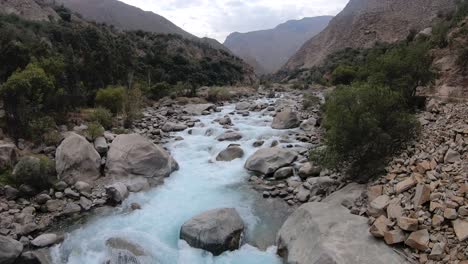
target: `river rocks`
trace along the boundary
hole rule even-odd
[[[280,180],[288,178],[294,175],[294,168],[292,167],[283,167],[285,168],[281,168],[276,171],[273,176],[276,180]]]
[[[249,110],[251,106],[251,104],[247,102],[240,102],[236,104],[235,109],[239,111],[242,111]]]
[[[225,251],[238,249],[240,245],[242,236],[244,229],[244,225],[242,220],[236,210],[232,208],[225,208],[223,209],[217,209],[208,211],[198,215],[189,220],[182,225],[180,233],[180,238],[186,241],[192,247],[203,249],[210,252],[215,256],[219,255]]]
[[[287,108],[277,114],[274,118],[272,124],[272,128],[277,129],[289,129],[298,127],[300,124],[300,122],[296,112],[293,112],[291,109]]]
[[[99,154],[104,155],[108,150],[108,144],[105,137],[97,137],[94,141],[94,146],[96,150]]]
[[[362,217],[351,214],[342,206],[325,203],[307,203],[298,208],[286,221],[280,230],[277,238],[278,254],[284,258],[287,263],[301,264],[320,263],[352,264],[369,263],[393,263],[397,264],[404,263],[403,259],[384,244],[376,241],[367,231],[367,219]]]
[[[116,137],[112,143],[107,155],[106,170],[106,175],[115,179],[127,179],[140,176],[148,178],[154,178],[161,179],[169,176],[174,170],[178,169],[178,164],[164,149],[150,142],[138,134],[130,134],[126,135],[120,135]]]
[[[91,144],[83,137],[72,132],[68,137],[65,138],[56,150],[56,168],[59,179],[66,181],[69,184],[73,184],[78,181],[82,181],[92,183],[99,178],[100,174],[101,158],[99,154]]]
[[[201,115],[205,112],[215,108],[216,107],[212,104],[189,104],[184,107],[183,112],[188,114],[191,115]]]
[[[162,129],[162,131],[167,132],[173,132],[182,131],[188,128],[187,125],[179,123],[166,122],[163,126]]]
[[[121,238],[111,238],[106,241],[106,245],[109,249],[109,256],[107,257],[106,264],[139,264],[143,263],[140,258],[147,256],[146,252],[142,247],[135,243],[126,240]]]
[[[61,239],[56,234],[50,233],[45,233],[47,234],[43,234],[37,237],[31,241],[31,244],[36,247],[47,247],[55,244]]]
[[[74,184],[74,188],[81,193],[91,194],[92,189],[91,185],[85,182],[79,181]]]
[[[13,264],[17,258],[18,258],[21,253],[23,249],[23,245],[19,242],[10,238],[3,236],[0,235],[0,263],[5,264]]]
[[[106,187],[107,201],[109,203],[112,205],[117,205],[122,203],[129,195],[129,193],[127,187],[124,183],[118,182]]]
[[[444,160],[445,163],[454,163],[458,161],[460,161],[460,153],[452,149],[449,149],[445,155]]]
[[[224,117],[219,119],[218,122],[219,124],[224,126],[225,125],[229,126],[232,125],[232,121],[230,117],[228,116],[224,116]]]
[[[405,244],[413,248],[424,251],[428,249],[429,239],[429,232],[425,229],[417,231],[413,232],[412,232],[405,242]]]
[[[241,139],[242,138],[242,134],[241,133],[232,131],[229,131],[222,134],[216,138],[219,141],[236,141]]]
[[[459,241],[466,241],[468,238],[468,221],[467,221],[459,219],[452,222],[452,223],[454,230],[455,233]]]
[[[317,124],[317,119],[313,118],[309,118],[311,119],[304,120],[300,125],[300,128],[304,131],[309,132],[313,131],[316,128]]]
[[[4,169],[13,167],[17,160],[18,156],[18,152],[17,148],[13,143],[9,143],[1,141],[0,142],[0,169]]]
[[[238,146],[229,146],[229,147],[219,153],[216,158],[217,161],[231,161],[235,159],[242,158],[244,155],[244,151]]]
[[[286,166],[291,164],[295,161],[297,157],[297,153],[293,151],[284,149],[277,147],[272,148],[266,148],[260,149],[254,153],[251,157],[249,157],[245,164],[245,168],[250,171],[256,172],[265,175],[269,175],[274,173],[278,169]]]
[[[298,172],[299,177],[303,178],[301,179],[306,179],[309,177],[319,176],[321,171],[321,168],[318,166],[314,166],[311,162],[307,162],[301,166]]]

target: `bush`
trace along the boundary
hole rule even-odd
[[[126,92],[124,87],[114,87],[110,86],[106,88],[98,90],[95,99],[95,103],[99,106],[109,109],[112,113],[117,114],[122,112],[124,107],[125,96]]]
[[[310,108],[315,106],[320,105],[321,101],[320,98],[312,94],[306,93],[308,94],[304,94],[303,99],[302,105],[304,110],[310,109]]]
[[[61,133],[60,133],[56,130],[52,130],[44,134],[42,138],[44,143],[48,146],[58,146],[63,139],[63,137]]]
[[[112,114],[108,109],[101,107],[94,109],[91,113],[90,117],[91,121],[96,122],[103,126],[105,129],[109,129],[111,128],[113,123]]]
[[[143,103],[143,98],[142,93],[139,87],[137,86],[136,86],[131,89],[127,91],[126,97],[124,105],[124,126],[128,128],[132,125],[133,121],[139,117],[141,113],[140,111]]]
[[[217,102],[226,101],[230,100],[232,96],[226,88],[222,87],[213,87],[208,90],[207,100],[210,102],[217,103]]]
[[[39,117],[34,120],[31,121],[29,125],[29,130],[31,131],[31,135],[35,142],[43,141],[46,134],[56,129],[56,124],[53,118],[49,116],[45,116],[43,117]]]
[[[357,76],[357,72],[354,67],[344,65],[340,65],[333,71],[332,76],[332,84],[337,85],[343,84],[344,85],[348,85],[352,83],[356,78]]]
[[[155,100],[160,99],[170,94],[171,86],[171,85],[166,82],[161,82],[150,87],[147,92],[148,93],[147,96],[151,99]]]
[[[339,87],[327,97],[325,105],[325,116],[324,125],[326,129],[325,137],[327,148],[324,157],[330,165],[337,166],[344,163],[351,163],[349,173],[358,181],[366,181],[377,173],[383,164],[384,159],[396,150],[405,142],[414,136],[414,132],[417,124],[413,116],[406,111],[404,97],[398,92],[387,87],[356,83],[352,86]]]
[[[97,138],[101,136],[102,136],[105,131],[105,130],[102,126],[102,125],[96,122],[93,122],[88,124],[88,128],[86,132],[87,136],[92,140],[94,141]]]
[[[55,181],[55,162],[45,156],[26,156],[21,159],[17,164],[13,170],[12,177],[17,185],[26,184],[34,188],[39,191],[49,188]]]

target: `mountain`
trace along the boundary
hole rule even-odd
[[[409,34],[413,30],[419,31],[431,25],[431,23],[438,14],[450,11],[455,8],[455,0],[350,0],[344,10],[331,20],[329,24],[324,31],[307,41],[300,49],[287,63],[282,69],[289,70],[300,68],[308,68],[320,64],[328,55],[340,50],[347,48],[368,48],[379,42],[393,43],[405,39]]]
[[[206,43],[215,48],[227,50],[224,46],[216,40],[208,38],[199,38],[185,31],[164,17],[152,12],[146,11],[119,1],[117,0],[56,0],[57,3],[60,3],[71,10],[80,14],[86,19],[100,23],[105,23],[124,30],[141,30],[149,32],[165,34],[175,34],[183,36],[185,38],[197,40],[203,43]]]
[[[256,31],[245,33],[231,33],[223,44],[235,54],[240,57],[253,66],[257,73],[272,73],[281,68],[287,61],[306,41],[320,32],[327,26],[332,17],[330,16],[322,16],[318,17],[306,18],[299,20],[291,20],[279,25],[273,29]]]

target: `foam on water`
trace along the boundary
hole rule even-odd
[[[254,214],[252,192],[242,188],[248,178],[248,173],[243,167],[245,161],[255,150],[252,146],[253,141],[263,138],[268,143],[288,132],[270,129],[271,118],[268,114],[254,113],[247,117],[236,115],[231,117],[235,127],[243,134],[243,138],[237,142],[245,151],[245,158],[227,162],[215,162],[215,156],[232,142],[218,142],[215,138],[224,132],[223,127],[212,121],[233,111],[235,106],[226,106],[221,113],[198,117],[205,126],[193,128],[191,136],[187,131],[177,133],[185,140],[173,142],[167,145],[171,153],[180,165],[180,169],[165,180],[164,184],[149,192],[132,194],[121,208],[125,208],[129,203],[138,202],[143,209],[127,213],[118,209],[111,215],[96,217],[81,227],[68,234],[64,242],[52,249],[54,263],[87,264],[102,264],[106,258],[107,249],[104,242],[111,237],[121,237],[141,245],[150,255],[142,261],[146,263],[179,264],[195,264],[199,263],[210,264],[272,264],[281,263],[273,247],[264,252],[250,245],[244,245],[241,249],[214,257],[209,253],[189,247],[184,241],[179,240],[179,231],[182,224],[195,215],[210,209],[225,207],[233,207],[237,209],[247,226],[248,233],[264,220]],[[215,132],[210,136],[204,136],[209,128]]]

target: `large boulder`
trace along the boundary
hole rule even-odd
[[[215,108],[215,105],[213,104],[187,104],[183,110],[183,112],[184,112],[190,115],[202,115],[203,113],[204,112]]]
[[[396,253],[389,247],[382,242],[375,239],[368,231],[367,218],[355,215],[349,213],[347,209],[337,204],[321,203],[306,203],[297,209],[286,221],[280,230],[277,237],[278,254],[284,258],[286,263],[293,264],[317,264],[321,263],[352,264],[396,264],[405,263],[405,260]]]
[[[92,183],[100,177],[100,173],[101,157],[92,144],[87,141],[84,137],[74,133],[70,133],[62,142],[56,150],[56,168],[59,179],[64,181],[71,185],[78,181],[82,181]]]
[[[241,241],[242,234],[244,230],[244,224],[241,218],[235,209],[231,208],[224,208],[222,209],[216,209],[205,212],[194,217],[183,224],[180,233],[180,238],[186,241],[190,246],[208,251],[216,256],[228,250],[235,250],[239,248]]]
[[[243,111],[248,110],[250,109],[251,105],[249,102],[240,102],[236,104],[235,109],[239,111]]]
[[[161,147],[154,144],[138,134],[126,134],[117,136],[112,143],[107,155],[106,170],[106,175],[115,179],[128,179],[138,177],[161,179],[170,175],[173,171],[178,169],[178,163],[172,158],[168,152]]]
[[[167,122],[163,125],[162,130],[162,131],[167,132],[173,132],[182,131],[188,128],[188,126],[182,123],[179,123]]]
[[[0,263],[3,264],[12,264],[20,255],[23,249],[23,244],[17,241],[7,237],[3,236],[0,235]]]
[[[231,161],[235,159],[241,158],[244,156],[244,152],[241,147],[234,145],[230,145],[232,146],[229,146],[224,150],[219,153],[216,158],[217,161]]]
[[[250,171],[260,173],[264,175],[268,175],[272,174],[277,170],[283,167],[287,166],[291,164],[295,161],[297,157],[297,153],[293,151],[284,149],[277,147],[272,148],[266,148],[260,149],[254,153],[251,157],[249,157],[245,164],[245,168]]]
[[[2,170],[4,169],[13,167],[17,160],[18,156],[18,151],[16,147],[13,143],[8,143],[1,141],[0,142],[0,169]]]
[[[272,128],[277,129],[289,129],[299,127],[300,123],[300,121],[298,117],[296,112],[292,111],[292,109],[288,108],[287,108],[282,111],[276,114],[276,115],[273,120],[272,124]]]
[[[145,263],[142,258],[146,257],[147,255],[144,248],[139,245],[121,238],[114,237],[110,238],[106,241],[106,245],[109,250],[107,259],[105,263],[110,264],[136,264]]]

